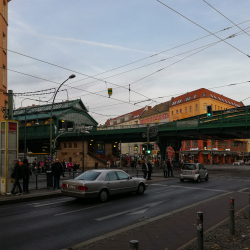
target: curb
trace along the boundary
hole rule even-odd
[[[44,193],[38,195],[36,194],[28,196],[22,195],[17,197],[9,196],[11,197],[5,196],[7,197],[2,199],[4,200],[0,200],[0,206],[2,206],[14,204],[25,202],[40,200],[54,198],[61,197],[64,195],[60,194],[62,193],[57,191],[53,193],[50,192]]]
[[[229,221],[230,217],[227,218],[215,225],[204,232],[203,236],[209,233],[217,228],[226,222]],[[183,250],[191,244],[192,244],[198,239],[196,238],[195,238],[191,240],[182,246],[177,249],[178,250]],[[243,211],[250,206],[248,204],[247,206],[241,209],[237,212],[236,211],[235,216],[242,212]]]
[[[93,244],[93,247],[102,244],[100,243],[105,243],[109,241],[110,240],[114,239],[114,237],[118,237],[123,234],[133,229],[136,229],[142,226],[145,226],[151,223],[153,223],[161,220],[177,213],[196,206],[205,203],[215,200],[223,196],[225,196],[233,193],[235,192],[229,192],[210,198],[203,201],[198,202],[194,204],[186,206],[187,207],[177,209],[171,212],[145,220],[141,222],[136,223],[130,226],[125,227],[103,235],[96,237],[78,244],[68,247],[61,249],[62,250],[83,250],[92,248]]]

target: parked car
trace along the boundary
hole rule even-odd
[[[237,166],[242,165],[244,164],[243,160],[237,160],[232,164],[235,165],[239,165]]]
[[[146,180],[143,178],[138,178],[129,176],[128,174],[121,170],[103,169],[97,170],[90,170],[83,173],[74,179],[72,180],[67,180],[63,181],[62,186],[62,194],[68,196],[79,198],[97,197],[101,202],[105,202],[108,198],[111,195],[129,192],[135,192],[141,196],[147,188]]]
[[[198,182],[199,183],[203,179],[208,182],[209,176],[207,169],[200,163],[184,163],[181,169],[180,180],[182,182],[184,182],[184,180],[193,180]]]
[[[245,160],[245,165],[250,165],[250,160],[246,161]]]

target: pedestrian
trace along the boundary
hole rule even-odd
[[[167,161],[163,161],[162,168],[163,168],[164,178],[167,178],[168,174],[168,168],[166,162]]]
[[[63,171],[62,164],[60,163],[58,158],[56,158],[55,162],[52,166],[52,173],[54,177],[54,191],[57,187],[57,189],[61,189],[60,184],[60,176],[62,175]]]
[[[168,158],[167,162],[168,176],[169,177],[174,177],[173,174],[172,166],[170,161]]]
[[[144,179],[146,179],[148,174],[149,168],[147,163],[146,160],[145,160],[142,166],[142,171],[144,174]]]
[[[28,159],[24,159],[22,166],[23,180],[23,191],[24,195],[25,193],[29,193],[29,181],[30,171],[29,166]]]
[[[75,174],[77,169],[77,165],[75,161],[73,164],[72,170],[73,168],[73,177]]]
[[[98,169],[98,161],[96,159],[95,165],[95,169]]]
[[[150,160],[148,163],[148,179],[146,180],[152,180],[151,177],[151,173],[152,175],[153,169],[152,163]]]
[[[19,164],[19,160],[15,160],[14,162],[15,166],[14,164],[13,174],[12,172],[11,178],[15,179],[12,190],[11,189],[11,194],[15,194],[14,193],[16,186],[18,187],[19,191],[20,192],[16,194],[18,195],[22,194],[22,191],[21,186],[19,180],[23,178],[22,168]]]
[[[69,172],[69,176],[71,176],[71,170],[73,166],[72,162],[69,162],[67,165],[68,170]]]
[[[63,172],[67,171],[66,170],[66,164],[64,158],[62,162]]]
[[[132,171],[134,168],[134,161],[132,160],[130,164],[131,164]]]

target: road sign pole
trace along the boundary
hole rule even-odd
[[[131,240],[130,243],[130,250],[138,250],[139,248],[139,242],[136,240]]]
[[[203,240],[203,212],[197,212],[197,244],[198,250],[203,250],[203,245],[204,247]]]
[[[235,227],[234,212],[234,198],[231,197],[229,203],[230,220],[230,234],[235,234]]]

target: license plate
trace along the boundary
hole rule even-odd
[[[73,189],[77,188],[76,187],[76,185],[68,185],[68,188]]]

